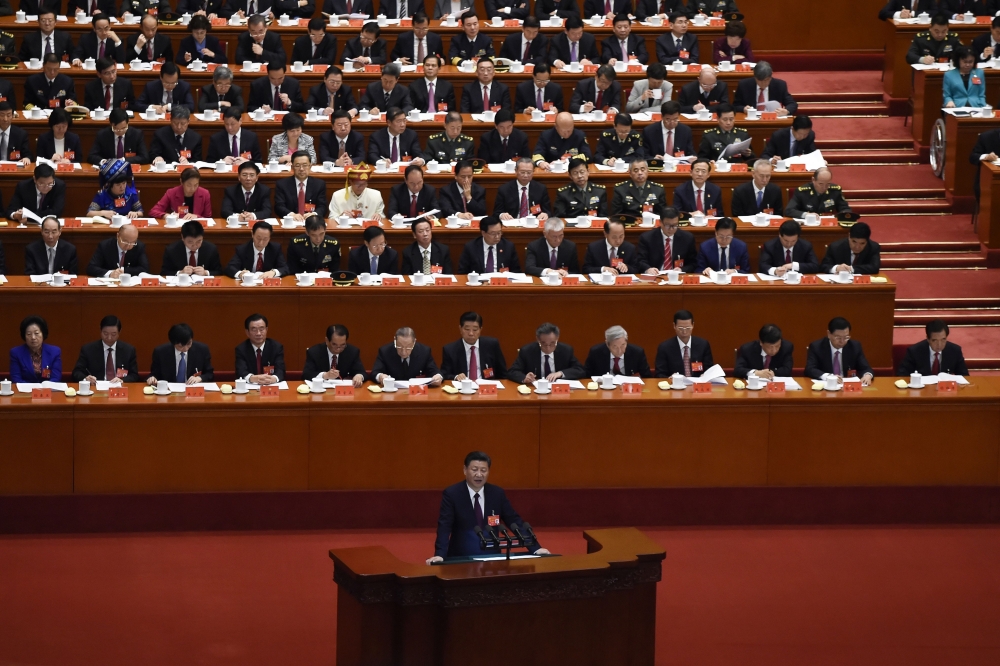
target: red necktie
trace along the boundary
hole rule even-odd
[[[526,41],[524,46],[524,50],[522,58],[522,63],[527,63],[529,60],[530,45],[531,43],[530,41]]]
[[[696,193],[697,196],[696,201],[696,207],[698,211],[704,212],[704,207],[702,199],[702,190],[697,188]]]
[[[468,374],[469,379],[476,381],[478,378],[476,347],[474,346],[470,348],[470,352]]]
[[[786,248],[785,253],[785,263],[788,264],[792,263],[792,259],[791,250]]]
[[[489,94],[487,86],[483,86],[483,111],[486,111],[490,110],[490,103]]]
[[[263,374],[262,353],[260,349],[256,349],[256,357],[257,373],[258,375]]]
[[[154,59],[153,56],[154,55],[153,48],[153,42],[151,39],[147,44],[147,48],[148,58],[150,62]]]
[[[934,356],[934,360],[932,365],[931,374],[935,375],[939,374],[940,370],[940,352],[935,352]]]
[[[766,105],[764,93],[763,89],[761,89],[758,96],[757,105],[758,109],[763,110]]]
[[[98,60],[105,57],[105,42],[102,40],[100,44],[98,56]]]
[[[410,217],[416,217],[417,211],[417,195],[411,193],[410,213]]]
[[[606,15],[611,13],[612,11],[611,4],[610,0],[605,0],[604,7],[604,14]]]
[[[763,361],[763,369],[765,370],[769,369],[770,357],[771,359],[770,355],[765,355]]]
[[[331,364],[331,369],[337,369],[338,361],[338,354],[334,354],[332,355]]]
[[[104,108],[107,110],[110,110],[112,102],[112,95],[111,86],[105,86]]]
[[[523,218],[527,217],[529,209],[528,202],[527,194],[527,190],[526,186],[522,186],[522,193],[520,202],[519,213],[519,217]]]
[[[188,265],[192,267],[197,267],[197,262],[194,250],[189,251],[189,263]]]
[[[613,374],[617,375],[622,374],[618,357],[614,357],[613,362],[613,369],[612,367]]]
[[[353,13],[353,5],[352,0],[347,0],[346,5],[346,13],[350,14]]]
[[[263,259],[263,252],[257,254],[258,255],[256,264],[255,269],[256,272],[262,272],[264,268]]]
[[[277,110],[282,110],[282,103],[280,97],[280,88],[276,86],[274,89],[274,97],[273,102],[272,109]]]
[[[683,348],[683,361],[684,375],[687,377],[691,377],[690,348],[686,344]]]
[[[305,183],[299,182],[298,201],[298,215],[304,215],[305,211],[306,202],[305,201]]]
[[[111,380],[115,379],[116,373],[113,360],[112,353],[112,349],[108,348],[105,373],[106,373],[106,380],[110,381]]]
[[[598,90],[596,98],[595,107],[597,109],[601,109],[603,108],[602,104],[603,100],[603,90]]]
[[[674,142],[672,134],[673,130],[667,130],[667,140],[664,155],[667,156],[672,156],[674,152]]]
[[[673,267],[672,238],[666,238],[664,248],[664,253],[663,270],[671,270]]]

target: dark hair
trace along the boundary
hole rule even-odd
[[[256,321],[262,321],[265,323],[265,327],[269,325],[268,319],[262,314],[258,313],[254,313],[249,316],[245,319],[245,329],[249,331],[249,326]]]
[[[766,324],[759,330],[759,339],[761,343],[773,344],[781,341],[782,335],[780,328],[773,324]]]
[[[584,27],[584,23],[579,15],[575,13],[566,18],[565,27],[566,31],[573,29],[582,28]]]
[[[474,170],[474,165],[472,161],[468,159],[458,160],[455,167],[455,174],[457,175],[465,168],[469,168]]]
[[[426,66],[427,62],[432,59],[436,61],[438,66],[439,67],[443,66],[443,62],[441,57],[434,53],[428,53],[423,60],[424,65]]]
[[[238,168],[238,173],[244,170],[249,169],[253,169],[258,175],[260,172],[260,168],[252,160],[248,160],[241,163]]]
[[[674,100],[668,100],[661,104],[661,116],[666,116],[670,115],[679,114],[681,109],[679,103]]]
[[[324,79],[328,78],[329,76],[334,74],[338,74],[342,75],[343,73],[340,67],[334,65],[330,65],[324,73]]]
[[[0,101],[0,111],[12,111],[13,107],[9,101],[3,100],[5,101]]]
[[[381,75],[384,76],[388,75],[398,80],[401,76],[401,68],[399,64],[393,63],[387,63],[382,69]]]
[[[305,220],[305,230],[308,232],[315,231],[321,229],[326,230],[326,221],[317,215],[312,215]]]
[[[48,55],[44,56],[43,60],[43,64],[57,63],[61,62],[58,56],[54,53],[49,53]]]
[[[619,225],[625,228],[625,223],[618,219],[609,219],[604,222],[603,229],[604,233],[606,234],[610,233],[610,225],[615,224]]]
[[[100,329],[113,326],[120,332],[122,328],[122,322],[117,316],[113,315],[107,315],[101,319],[100,324]]]
[[[325,34],[326,28],[326,22],[322,18],[314,17],[309,20],[307,27],[307,31],[323,31]]]
[[[22,320],[20,324],[20,335],[22,340],[26,340],[26,332],[28,327],[32,325],[37,325],[42,333],[43,337],[43,340],[47,339],[49,332],[46,321],[42,317],[35,315],[29,315]]]
[[[675,324],[679,321],[683,320],[688,321],[694,321],[694,316],[690,311],[686,310],[678,310],[673,316],[673,323]]]
[[[812,121],[808,116],[804,115],[798,115],[793,119],[792,126],[792,130],[807,129],[811,129],[813,125]]]
[[[96,24],[97,20],[102,20],[107,21],[110,25],[110,18],[104,13],[99,10],[93,15],[92,24]]]
[[[241,121],[242,119],[242,111],[237,107],[230,105],[223,114],[223,119],[234,118]]]
[[[210,31],[211,25],[207,17],[199,14],[192,17],[188,25],[189,31],[202,30]]]
[[[256,231],[261,229],[266,230],[270,233],[273,231],[272,225],[269,223],[264,221],[259,220],[254,223],[251,230],[253,236],[256,232]]]
[[[426,12],[422,10],[418,10],[413,14],[412,19],[412,24],[416,24],[425,22],[429,22],[429,18]]]
[[[615,81],[617,77],[617,74],[612,65],[605,64],[598,67],[595,76],[599,78],[604,78],[610,81]]]
[[[686,14],[682,12],[673,12],[668,15],[668,20],[671,24],[675,23],[678,19],[686,19],[688,18]]]
[[[513,121],[514,119],[513,113],[510,108],[505,107],[496,112],[494,119],[495,127],[503,122]]]
[[[949,17],[942,13],[938,13],[931,17],[931,25],[940,25],[949,26]]]
[[[567,172],[571,172],[575,169],[581,166],[587,166],[587,161],[578,157],[575,157],[569,160]]]
[[[349,332],[346,326],[339,324],[334,324],[329,326],[328,327],[326,333],[326,339],[331,340],[334,335],[341,336],[349,339]]]
[[[387,124],[390,123],[400,116],[406,114],[399,106],[394,106],[390,107],[386,110],[386,120]]]
[[[851,323],[846,318],[840,317],[836,317],[831,319],[828,325],[828,331],[831,333],[838,330],[851,330]]]
[[[537,16],[531,15],[522,20],[522,28],[540,28],[540,22]]]
[[[633,123],[632,117],[627,113],[619,113],[615,115],[614,125],[622,125],[626,126],[631,127]]]
[[[487,216],[480,220],[480,228],[481,232],[488,232],[491,227],[502,223],[499,217],[493,216]]]
[[[267,65],[267,72],[276,71],[283,71],[286,69],[286,65],[284,61],[275,59],[268,62]]]
[[[792,219],[783,221],[779,228],[779,236],[790,237],[795,236],[799,236],[801,232],[801,227],[799,223]]]
[[[345,110],[341,109],[334,111],[331,115],[331,125],[333,125],[334,121],[344,118],[351,120],[351,115]]]
[[[190,342],[193,338],[193,331],[189,325],[184,323],[172,325],[168,332],[168,341],[173,345],[184,345]]]
[[[411,232],[415,234],[417,229],[418,225],[426,223],[429,227],[433,228],[431,221],[425,217],[418,217],[411,222]]]
[[[384,232],[380,227],[376,226],[371,226],[366,228],[363,233],[363,240],[366,242],[371,242],[376,238],[380,236],[384,236]]]
[[[672,206],[668,206],[663,209],[660,218],[661,220],[666,219],[679,219],[680,215],[679,211],[676,207]]]
[[[369,21],[362,26],[361,33],[366,33],[373,34],[377,38],[380,34],[380,28],[377,22]]]
[[[262,15],[258,14],[254,14],[248,18],[247,27],[259,25],[266,23],[266,18]]]
[[[110,126],[112,127],[123,122],[128,122],[129,118],[125,109],[115,107],[111,110],[108,118]]]
[[[304,157],[311,162],[312,158],[308,152],[300,149],[295,151],[291,156],[290,160],[294,165],[295,160],[301,157]]]
[[[55,125],[63,123],[67,124],[70,128],[72,125],[72,119],[69,113],[68,113],[62,108],[57,108],[52,110],[48,120],[48,125],[51,129]]]
[[[461,19],[461,23],[464,25],[466,20],[470,18],[478,18],[474,11],[471,11],[464,14]]]
[[[181,227],[181,234],[182,238],[196,238],[204,236],[204,228],[202,224],[195,220],[187,220]]]
[[[862,222],[857,222],[849,229],[849,238],[862,239],[868,240],[871,235],[871,230],[869,224]]]
[[[100,73],[108,69],[117,68],[116,62],[110,58],[106,57],[97,59],[96,64],[96,71]]]
[[[285,130],[300,128],[304,127],[304,119],[298,113],[290,112],[285,114],[282,120],[282,128]]]
[[[476,312],[472,311],[468,311],[461,314],[459,322],[461,327],[467,322],[473,322],[477,323],[481,327],[483,324],[483,320],[481,316]]]
[[[999,16],[992,18],[991,24],[991,28],[1000,28],[1000,16]]]
[[[200,175],[198,169],[193,167],[189,167],[184,169],[181,173],[180,181],[183,183],[193,179],[196,180],[200,180]]]
[[[53,177],[55,173],[53,169],[50,165],[46,164],[39,164],[34,168],[33,175],[34,178],[44,178]]]
[[[536,332],[536,337],[539,337],[543,335],[555,334],[557,337],[560,335],[560,331],[557,325],[549,322],[545,322],[537,327]]]
[[[726,24],[724,31],[724,36],[736,36],[743,38],[747,32],[745,24],[742,21],[736,20]]]
[[[172,61],[168,61],[162,64],[159,74],[161,78],[166,75],[173,75],[175,74],[180,75],[180,71],[177,65]]]
[[[955,49],[952,55],[952,62],[955,68],[958,69],[961,63],[961,61],[967,58],[975,58],[975,56],[972,52],[969,47],[962,45],[958,45]]]
[[[927,337],[934,333],[945,332],[946,336],[950,333],[950,329],[946,322],[942,319],[936,319],[929,322],[925,325],[925,332]]]
[[[666,78],[666,68],[662,63],[656,62],[651,64],[647,67],[646,74],[648,79],[662,80],[662,79]]]
[[[719,118],[725,113],[735,113],[735,108],[730,103],[726,102],[722,102],[716,106],[716,112]]]
[[[484,452],[480,451],[473,451],[466,455],[464,462],[464,467],[468,467],[472,462],[477,461],[486,462],[487,466],[491,468],[492,462],[490,456]]]
[[[533,70],[533,74],[547,73],[551,73],[551,67],[545,62],[540,62],[535,65]]]
[[[732,218],[728,217],[721,217],[716,223],[714,227],[715,231],[726,230],[730,230],[735,233],[737,227],[736,223]]]
[[[404,171],[404,179],[405,181],[412,172],[417,171],[422,173],[423,169],[421,165],[409,164]]]
[[[617,14],[613,17],[613,25],[623,21],[631,22],[630,16],[626,13],[622,12]]]
[[[693,172],[693,167],[699,164],[704,164],[708,166],[711,174],[711,163],[709,159],[703,158],[698,158],[691,163]]]

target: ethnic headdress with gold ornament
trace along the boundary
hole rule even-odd
[[[374,171],[374,168],[364,162],[351,166],[346,169],[345,188],[345,200],[348,200],[350,193],[350,186],[352,179],[368,181],[371,175]]]

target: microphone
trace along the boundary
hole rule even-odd
[[[524,531],[528,538],[528,542],[537,543],[536,537],[529,523],[525,521],[522,522],[522,527]]]
[[[498,548],[500,547],[500,538],[491,526],[487,525],[486,532],[489,536],[492,542],[492,545]]]
[[[481,546],[484,550],[488,547],[488,543],[482,529],[477,525],[474,527],[474,531],[480,540]]]
[[[522,546],[526,545],[527,540],[519,527],[516,523],[512,523],[511,528],[519,540]]]
[[[502,536],[507,540],[508,545],[512,545],[513,537],[508,530],[506,525],[502,521],[499,526],[499,531]]]

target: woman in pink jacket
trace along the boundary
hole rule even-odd
[[[199,218],[212,218],[211,194],[207,190],[200,187],[200,175],[197,169],[192,167],[184,170],[180,175],[181,185],[168,190],[160,200],[151,210],[151,217],[160,218],[169,213],[175,213],[183,220]]]

